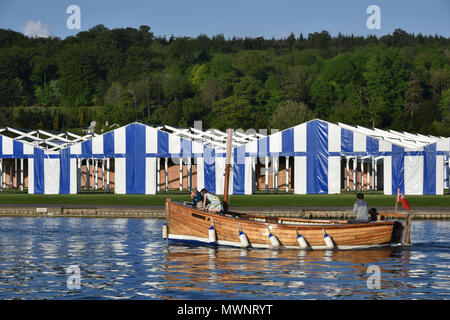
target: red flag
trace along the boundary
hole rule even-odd
[[[402,202],[402,207],[407,210],[409,211],[411,207],[409,203],[403,195],[402,193],[399,193],[397,201],[400,202]]]

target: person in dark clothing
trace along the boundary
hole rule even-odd
[[[203,202],[204,198],[202,193],[200,192],[195,188],[194,187],[191,191],[192,204],[193,208],[203,209]]]

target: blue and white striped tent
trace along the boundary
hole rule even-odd
[[[300,194],[341,193],[341,158],[346,157],[360,158],[369,156],[383,159],[384,166],[383,175],[385,194],[395,194],[398,187],[405,194],[443,194],[444,183],[448,188],[450,139],[448,138],[416,148],[406,147],[348,127],[316,119],[276,133],[261,139],[234,148],[232,157],[233,171],[230,182],[229,194],[253,194],[255,184],[255,164],[257,160],[272,157],[277,161],[278,157],[294,157],[294,192]],[[199,189],[205,187],[212,193],[223,194],[225,163],[225,150],[204,145],[201,141],[195,141],[148,126],[138,123],[134,123],[71,146],[58,152],[49,152],[25,143],[0,135],[0,159],[28,159],[28,192],[38,194],[62,194],[77,193],[80,182],[79,175],[79,159],[96,159],[115,158],[115,192],[121,194],[155,194],[157,190],[157,159],[162,158],[183,159],[184,163],[193,160],[197,167],[197,185]]]
[[[161,158],[182,159],[187,162],[192,158],[197,167],[197,188],[205,187],[212,192],[223,193],[223,185],[225,162],[225,151],[205,146],[201,143],[159,130],[136,122],[95,137],[90,140],[75,144],[61,151],[60,158],[55,161],[53,170],[54,192],[64,194],[77,192],[77,164],[76,159],[96,159],[115,158],[115,194],[155,194],[157,190],[157,159]]]
[[[398,188],[405,194],[443,194],[445,175],[444,165],[445,159],[449,155],[450,147],[448,138],[419,148],[411,148],[363,133],[359,130],[352,130],[333,123],[315,119],[236,148],[235,155],[233,194],[253,194],[254,164],[257,158],[287,156],[294,157],[294,192],[298,194],[328,194],[341,192],[341,157],[348,157],[360,158],[369,156],[382,158],[384,162],[384,194],[396,194]],[[448,161],[446,174],[448,179]]]
[[[38,188],[41,186],[40,181],[45,179],[42,177],[43,172],[39,166],[35,167],[34,163],[50,156],[44,152],[44,150],[39,149],[28,143],[17,141],[12,138],[0,134],[0,191],[4,183],[3,179],[5,168],[3,164],[4,159],[28,159],[28,173],[29,181],[28,179],[29,189],[33,190],[36,186]],[[43,178],[37,181],[33,178],[38,176]]]

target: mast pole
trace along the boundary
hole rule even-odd
[[[228,212],[229,199],[228,195],[229,185],[229,179],[231,163],[230,158],[231,158],[232,136],[232,129],[227,129],[227,144],[226,161],[225,172],[224,193],[224,202],[223,209],[224,207],[224,212]]]

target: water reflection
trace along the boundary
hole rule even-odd
[[[388,248],[373,250],[333,251],[262,250],[254,249],[247,250],[228,248],[200,248],[172,245],[168,248],[164,269],[165,277],[168,284],[167,288],[190,292],[207,290],[222,294],[226,293],[232,295],[239,291],[238,287],[242,285],[252,288],[252,292],[265,291],[277,296],[306,295],[312,297],[316,294],[333,297],[354,291],[356,279],[360,287],[366,286],[366,271],[368,265],[380,263],[390,258],[396,249]],[[396,273],[395,269],[380,266],[382,274]],[[346,281],[351,282],[350,287],[346,288]]]

